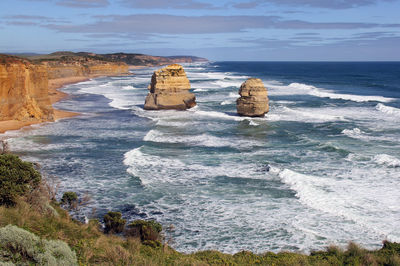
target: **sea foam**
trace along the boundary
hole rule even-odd
[[[384,165],[390,167],[400,167],[400,160],[397,158],[393,156],[385,154],[377,154],[373,159],[373,161],[380,165]]]
[[[293,92],[304,92],[310,95],[311,95],[323,98],[338,99],[353,101],[358,102],[367,102],[371,101],[384,102],[390,102],[394,100],[393,98],[388,98],[381,96],[366,96],[360,95],[344,94],[336,93],[331,91],[305,84],[299,83],[291,83],[291,84],[287,86],[295,91]]]
[[[393,116],[398,117],[400,118],[400,109],[398,108],[387,106],[383,104],[379,103],[380,104],[377,104],[375,108],[379,111],[386,114]]]

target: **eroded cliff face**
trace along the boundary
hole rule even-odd
[[[237,99],[237,111],[239,115],[253,117],[261,117],[265,115],[269,110],[269,100],[267,94],[267,90],[261,80],[256,78],[250,78],[242,84],[240,88],[239,93],[241,97]]]
[[[98,62],[94,61],[90,62],[82,62],[79,61],[75,62],[42,62],[47,67],[48,71],[48,78],[53,79],[82,76],[83,77],[102,76],[102,75],[106,76],[115,75],[127,74],[129,72],[129,68],[127,64],[123,63],[115,62]]]
[[[14,57],[0,55],[0,121],[8,120],[29,121],[54,121],[54,115],[48,94],[48,76],[46,66],[35,65],[25,60]]]
[[[154,72],[151,82],[148,88],[150,91],[146,98],[145,102],[144,109],[151,110],[169,109],[184,110],[194,107],[196,104],[194,94],[189,92],[190,88],[191,88],[190,83],[182,66],[177,64],[173,64]]]

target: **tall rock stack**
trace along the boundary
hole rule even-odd
[[[191,88],[190,83],[182,66],[178,64],[173,64],[154,72],[151,82],[148,88],[150,92],[147,96],[145,102],[144,109],[149,110],[173,109],[180,110],[185,110],[196,106],[195,95],[189,92]]]
[[[260,79],[250,78],[242,84],[240,88],[239,93],[241,97],[237,99],[237,111],[239,115],[253,117],[263,117],[269,110],[269,102],[267,94],[267,90],[263,83]]]

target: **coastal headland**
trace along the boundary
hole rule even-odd
[[[0,94],[1,98],[0,109],[0,133],[10,130],[16,130],[26,126],[46,122],[52,122],[64,118],[75,116],[79,114],[56,109],[51,105],[69,96],[58,89],[66,85],[84,81],[93,78],[103,76],[117,76],[129,74],[129,69],[156,66],[177,63],[188,63],[208,60],[202,58],[187,56],[166,57],[135,54],[118,53],[114,54],[98,54],[82,52],[78,53],[68,52],[56,52],[48,55],[38,55],[21,57],[0,54]]]

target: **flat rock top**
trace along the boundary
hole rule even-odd
[[[267,96],[267,91],[261,79],[255,78],[249,78],[242,84],[239,90],[239,94],[243,97],[256,96]]]
[[[243,84],[243,85],[251,87],[256,87],[260,86],[264,87],[264,85],[262,81],[260,80],[262,79],[256,78],[250,78],[246,80]]]

